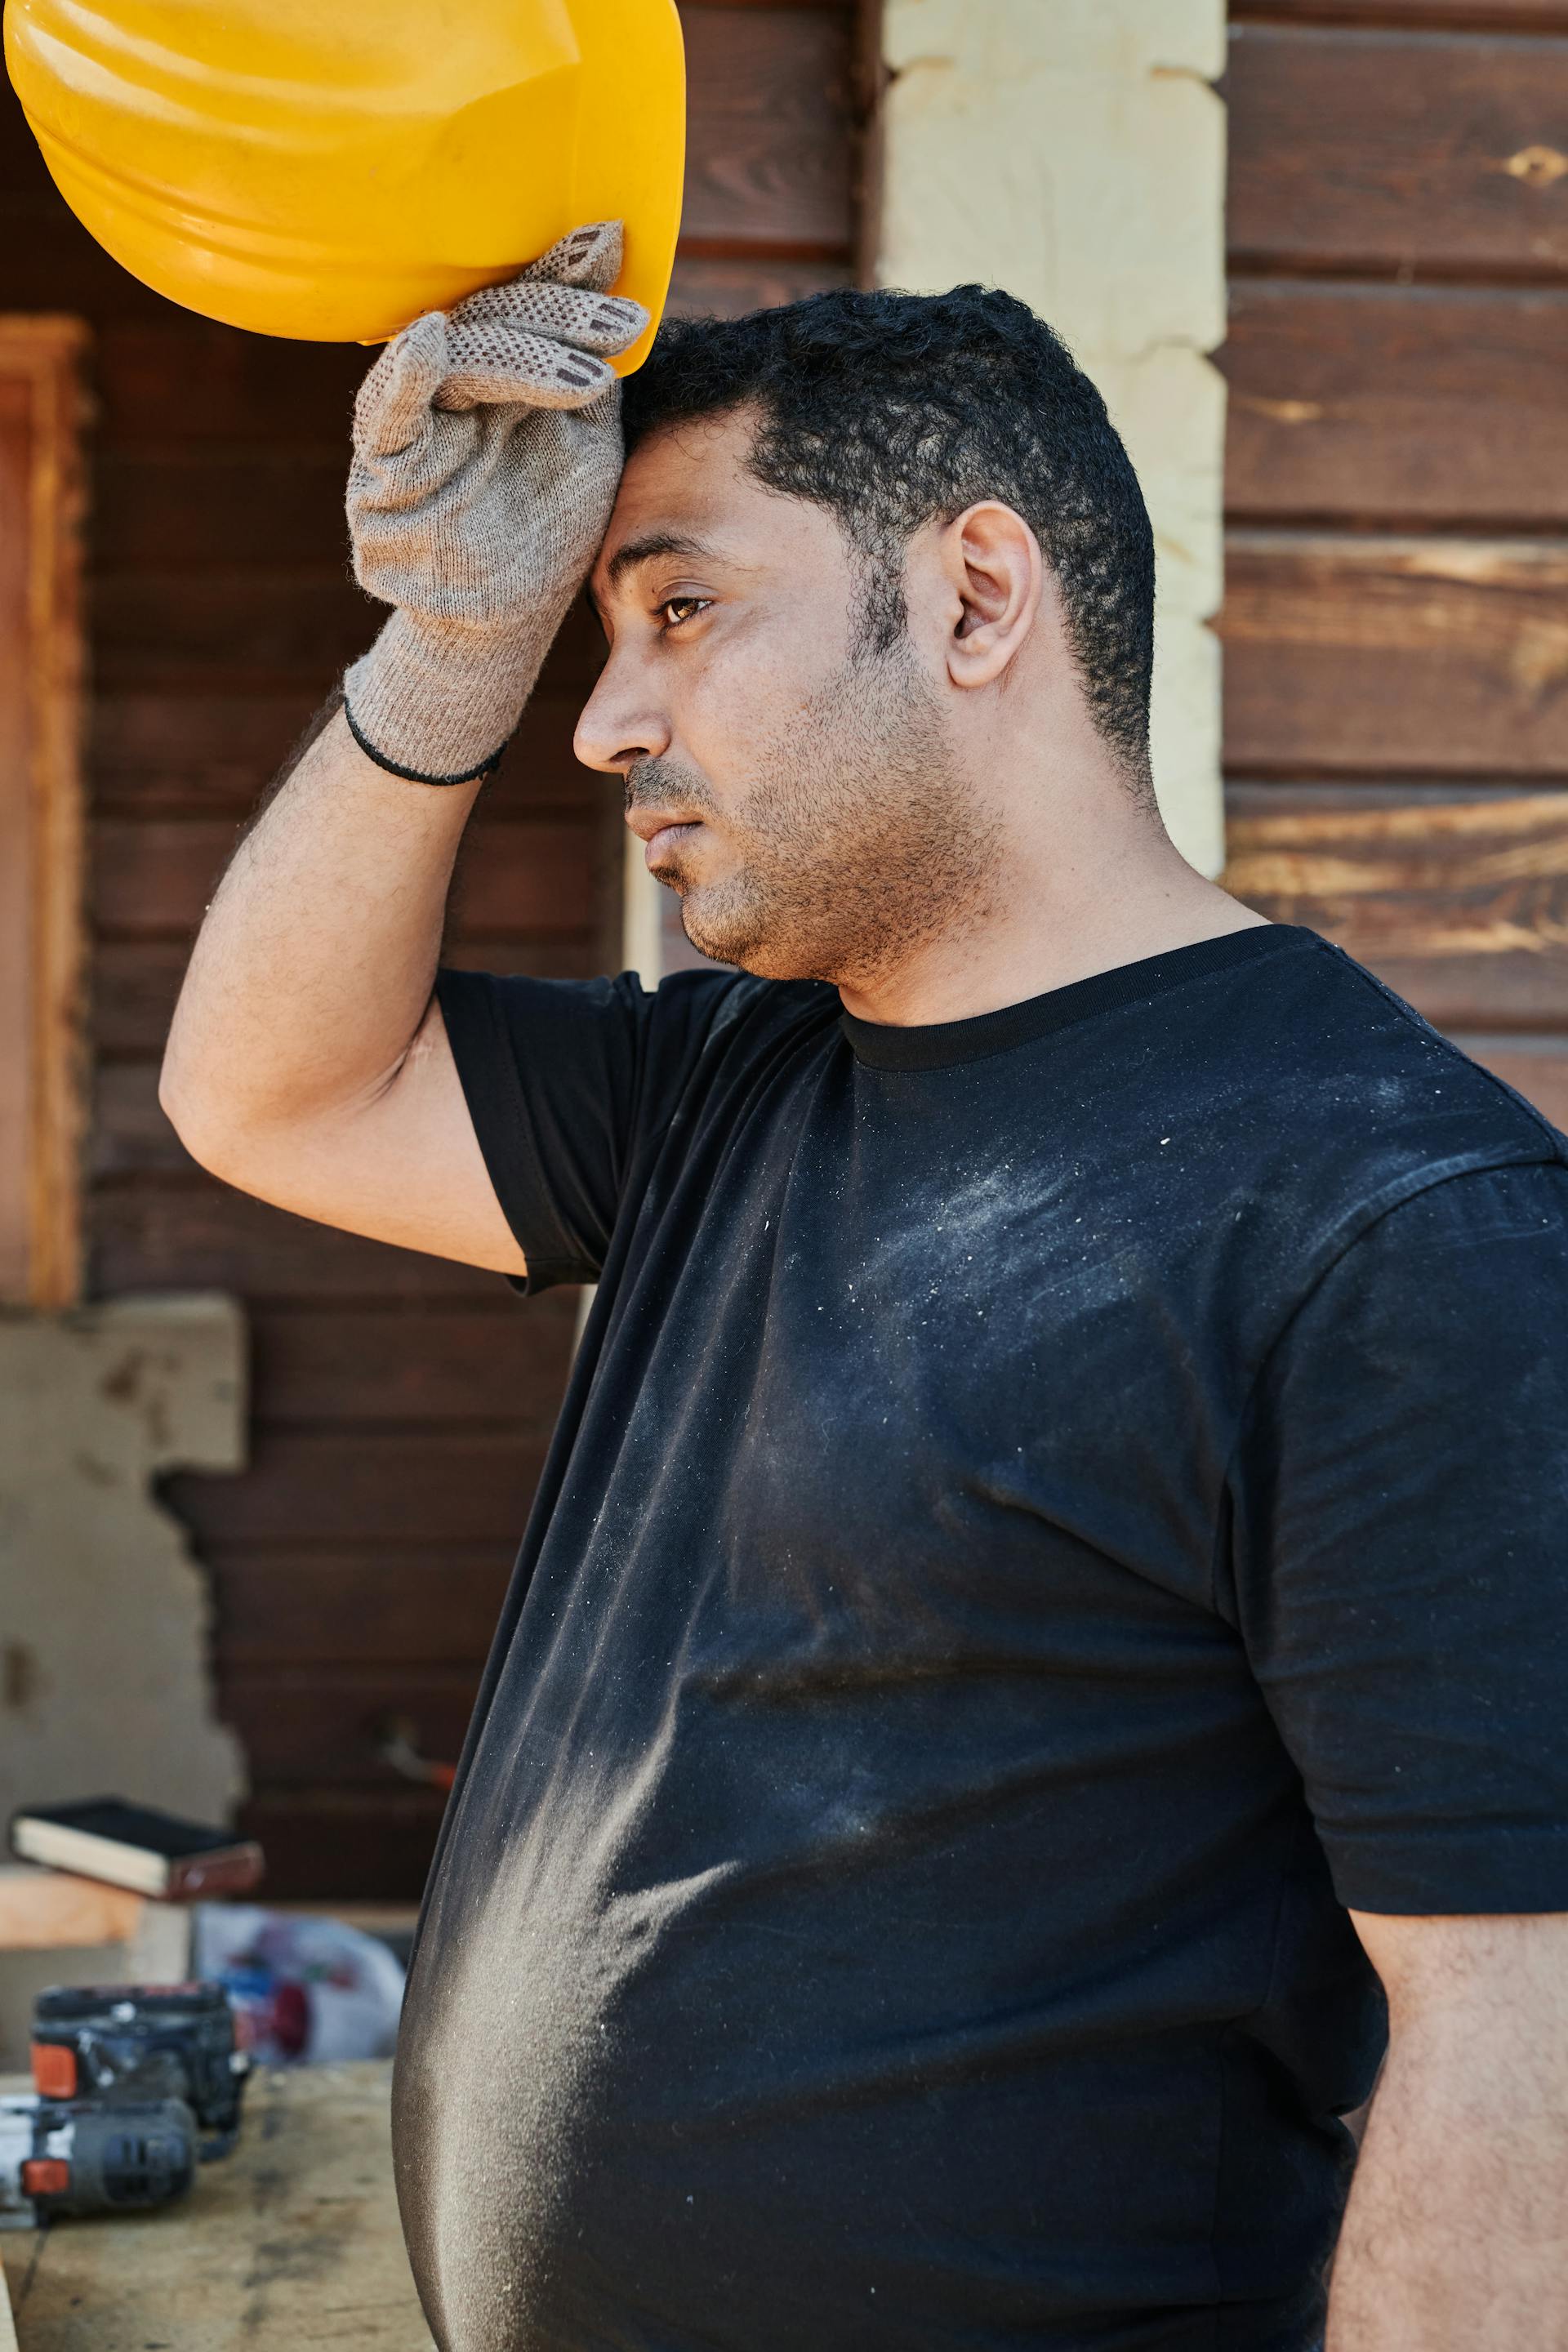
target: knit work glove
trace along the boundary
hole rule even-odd
[[[356,580],[395,610],[371,650],[347,671],[346,719],[363,751],[391,772],[430,784],[466,782],[493,769],[518,720],[545,656],[604,537],[623,465],[618,382],[604,358],[626,349],[647,325],[639,304],[607,295],[622,264],[622,226],[616,221],[578,229],[512,280],[419,318],[385,347],[356,398],[347,506]]]

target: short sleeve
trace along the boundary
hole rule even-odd
[[[1387,1213],[1347,1250],[1300,1308],[1267,1364],[1232,1464],[1234,1609],[1254,1674],[1300,1774],[1340,1898],[1349,1908],[1405,1915],[1568,1910],[1568,1167],[1544,1162],[1468,1173],[1438,1183]]]
[[[582,982],[441,971],[437,990],[449,1042],[477,1135],[499,1201],[527,1262],[526,1292],[598,1279],[621,1204],[636,1138],[672,1118],[698,1043],[732,975],[684,973],[650,994],[634,974]]]

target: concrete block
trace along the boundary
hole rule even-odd
[[[153,1481],[175,1466],[234,1470],[243,1464],[246,1403],[244,1324],[237,1304],[219,1297],[127,1298],[59,1316],[0,1315],[0,1822],[18,1805],[113,1793],[215,1822],[226,1819],[246,1788],[242,1756],[235,1735],[215,1720],[207,1658],[209,1593],[178,1523],[156,1498]]]

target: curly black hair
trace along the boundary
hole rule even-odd
[[[647,362],[623,387],[627,451],[659,428],[754,404],[760,420],[750,465],[764,485],[826,507],[868,562],[866,625],[873,646],[892,645],[906,627],[902,550],[917,529],[988,498],[1010,504],[1033,528],[1059,585],[1069,637],[1097,728],[1142,788],[1149,784],[1149,709],[1152,658],[1154,563],[1152,530],[1137,476],[1100,395],[1054,331],[1013,296],[968,284],[939,295],[837,289],[735,319],[684,318],[665,320]]]

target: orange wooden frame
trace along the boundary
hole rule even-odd
[[[81,1286],[80,1156],[84,1124],[82,709],[84,668],[80,604],[82,364],[88,336],[84,321],[61,316],[0,316],[0,1301],[50,1310],[73,1304]]]

